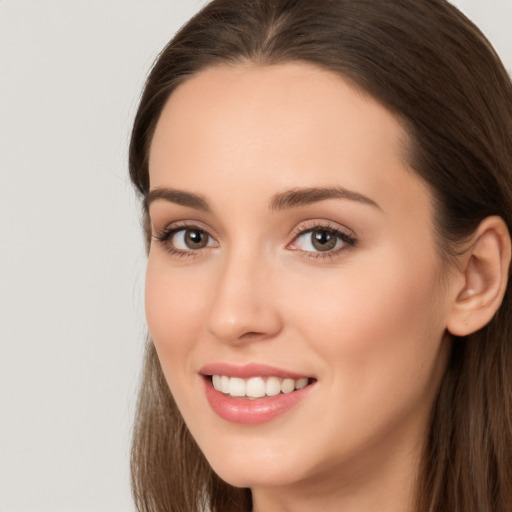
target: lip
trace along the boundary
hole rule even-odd
[[[284,379],[287,378],[297,379],[304,378],[313,378],[313,376],[301,374],[276,367],[262,364],[255,364],[253,363],[239,366],[226,363],[212,363],[204,366],[200,369],[200,373],[207,376],[218,375],[223,375],[231,377],[236,377],[245,379],[258,376],[263,377],[269,377],[273,376]]]
[[[220,417],[228,422],[249,425],[255,425],[269,422],[286,412],[306,398],[316,382],[315,378],[311,383],[312,377],[267,365],[253,364],[238,366],[222,363],[215,363],[204,366],[200,372],[203,378],[206,397],[213,411]],[[310,379],[310,384],[303,388],[286,394],[282,393],[276,396],[269,396],[253,399],[233,397],[216,390],[213,386],[210,375],[225,375],[231,377],[248,378],[258,376],[300,379],[306,377]]]

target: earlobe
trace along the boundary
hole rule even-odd
[[[457,336],[466,336],[482,328],[491,320],[501,304],[507,285],[511,254],[511,240],[506,224],[500,217],[492,216],[485,219],[481,222],[471,239],[468,249],[460,257],[460,267],[459,271],[463,277],[462,284],[456,292],[454,301],[448,319],[447,328],[450,333]]]

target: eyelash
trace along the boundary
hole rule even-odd
[[[308,224],[299,226],[292,234],[292,242],[286,247],[289,247],[299,239],[299,237],[315,232],[324,232],[335,237],[343,242],[342,247],[324,252],[320,251],[304,251],[300,249],[291,249],[293,250],[300,251],[304,257],[311,258],[317,260],[333,259],[341,253],[357,246],[358,245],[358,241],[354,233],[350,230],[345,231],[338,227],[326,222],[321,222],[315,221]]]
[[[170,255],[180,257],[195,257],[199,255],[198,253],[202,252],[201,249],[193,250],[194,249],[186,250],[175,249],[171,244],[168,243],[171,238],[177,233],[181,231],[194,230],[202,233],[211,238],[212,238],[208,231],[196,225],[190,224],[173,224],[173,225],[166,227],[162,230],[154,235],[153,234],[154,239],[162,245]]]
[[[335,237],[343,242],[343,246],[336,249],[323,252],[321,251],[306,251],[299,249],[290,249],[301,253],[305,257],[317,260],[322,259],[327,259],[331,260],[339,254],[349,249],[357,246],[358,242],[352,231],[349,233],[327,222],[323,223],[319,222],[313,222],[308,225],[301,224],[292,234],[292,241],[287,245],[287,249],[302,236],[315,232],[325,232]],[[211,239],[214,239],[206,230],[196,225],[190,224],[183,224],[178,225],[174,224],[153,235],[153,238],[163,246],[169,254],[179,257],[197,257],[202,253],[205,248],[184,250],[177,249],[168,243],[171,238],[177,233],[183,231],[192,230],[197,231],[202,233]]]

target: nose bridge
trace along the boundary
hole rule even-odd
[[[268,260],[261,252],[252,250],[248,247],[237,247],[225,255],[216,285],[209,316],[208,329],[217,339],[227,343],[239,343],[249,339],[259,339],[271,337],[277,334],[281,327],[279,312],[271,293],[271,280],[274,273]]]

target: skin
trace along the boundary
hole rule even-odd
[[[150,189],[169,188],[196,194],[208,202],[209,211],[160,198],[150,203],[151,227],[156,236],[169,227],[196,226],[210,235],[204,249],[183,249],[178,235],[163,242],[153,237],[148,258],[146,290],[147,321],[168,383],[189,429],[215,471],[232,485],[252,487],[255,512],[295,511],[413,511],[414,487],[430,411],[445,367],[449,346],[446,329],[461,282],[445,271],[435,244],[431,193],[406,162],[407,135],[394,116],[372,98],[356,90],[337,75],[306,64],[298,63],[264,67],[251,64],[210,68],[189,79],[172,94],[158,122],[150,150]],[[212,411],[206,399],[200,368],[213,362],[266,364],[314,377],[316,382],[302,402],[272,421],[258,425],[240,425],[223,420]],[[280,209],[268,207],[276,194],[305,187],[341,187],[365,196],[372,204],[350,198],[332,198]],[[340,229],[358,239],[354,246],[340,241],[336,250],[324,252],[313,249],[308,231],[317,225]]]

